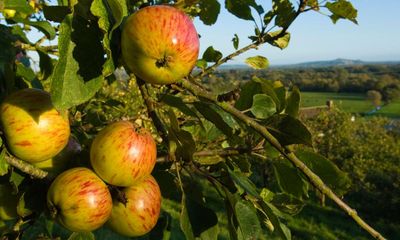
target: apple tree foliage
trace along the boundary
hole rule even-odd
[[[357,12],[348,0],[308,1],[274,0],[270,1],[236,0],[179,0],[175,1],[157,0],[29,0],[0,0],[0,10],[3,14],[0,24],[0,100],[17,89],[29,87],[43,89],[51,93],[53,104],[60,110],[68,110],[72,134],[79,143],[69,161],[69,166],[89,166],[89,154],[91,142],[98,132],[112,121],[128,119],[150,130],[157,141],[158,161],[153,174],[160,185],[163,199],[161,215],[156,227],[142,239],[291,239],[290,229],[285,224],[287,216],[296,214],[313,195],[325,196],[333,201],[371,235],[379,239],[384,238],[365,222],[341,199],[350,183],[348,176],[328,159],[314,152],[312,135],[298,117],[299,112],[300,92],[294,85],[289,92],[281,82],[256,77],[233,88],[227,83],[225,88],[213,88],[204,79],[221,65],[240,54],[263,45],[285,49],[290,41],[290,25],[304,14],[324,13],[335,23],[342,18],[356,23]],[[223,8],[238,18],[249,22],[249,27],[254,29],[253,36],[239,36],[232,31],[232,54],[225,56],[212,46],[207,47],[190,75],[175,84],[158,86],[137,82],[135,76],[125,74],[120,49],[121,29],[127,16],[146,5],[170,4],[207,25],[214,25]],[[14,220],[0,221],[1,235],[9,238],[36,239],[52,239],[56,237],[75,239],[125,239],[103,227],[91,233],[71,233],[53,221],[46,208],[45,195],[52,178],[43,171],[18,160],[9,153],[3,139],[0,143],[0,178],[2,184],[11,184],[13,191],[0,194],[2,199],[18,196],[14,206],[18,215]],[[269,62],[265,56],[256,55],[247,59],[246,63],[254,69],[268,68]],[[25,52],[37,54],[39,61],[32,64]],[[41,37],[33,41],[30,32],[40,32]],[[241,40],[247,37],[252,41],[245,47]]]

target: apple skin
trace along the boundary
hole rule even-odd
[[[107,226],[114,231],[119,234],[130,237],[141,236],[149,232],[156,224],[159,217],[161,205],[161,194],[160,189],[155,179],[150,174],[148,177],[130,187],[123,188],[127,201],[126,205],[114,199],[111,215],[107,223]]]
[[[13,190],[11,186],[7,184],[1,184],[0,187],[0,220],[11,220],[17,218],[18,216],[16,208],[17,208],[18,199],[17,195],[13,195]]]
[[[141,9],[129,16],[124,25],[122,33],[122,40],[121,44],[123,60],[130,71],[148,83],[157,84],[168,84],[176,82],[189,74],[197,61],[199,50],[199,40],[197,32],[190,18],[182,11],[170,6],[161,5],[149,6]]]
[[[138,127],[134,124],[128,121],[119,121],[109,125],[100,131],[93,141],[90,152],[90,156],[91,164],[95,172],[106,182],[112,185],[124,187],[130,186],[144,177],[151,174],[156,162],[157,151],[155,142],[150,133],[146,129]]]
[[[75,232],[87,232],[92,231],[102,226],[110,216],[112,208],[112,198],[107,186],[94,172],[87,168],[79,167],[70,169],[62,173],[54,180],[49,189],[47,195],[47,204],[53,216],[60,223],[66,228]]]
[[[25,161],[32,163],[48,160],[58,154],[67,144],[70,134],[70,128],[68,118],[57,111],[52,104],[49,93],[42,90],[29,88],[16,91],[5,98],[0,107],[0,120],[9,150],[17,157]]]

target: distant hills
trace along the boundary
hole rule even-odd
[[[320,61],[315,61],[299,63],[295,64],[279,65],[271,65],[271,68],[312,68],[329,67],[350,66],[359,65],[382,64],[400,64],[400,61],[382,61],[378,62],[378,61],[374,62],[348,59],[338,58],[339,59]],[[235,69],[244,69],[251,68],[244,64],[233,64],[231,65],[224,65],[220,67],[221,70],[226,69],[224,70]]]

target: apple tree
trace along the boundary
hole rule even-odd
[[[167,0],[0,0],[0,80],[1,119],[0,190],[0,224],[2,239],[125,239],[132,236],[140,236],[144,239],[291,239],[290,229],[285,225],[287,216],[297,214],[307,201],[315,196],[330,199],[362,228],[377,239],[385,239],[341,199],[350,183],[347,175],[325,157],[313,151],[313,137],[298,117],[301,94],[296,86],[285,86],[280,82],[256,77],[236,85],[227,82],[213,83],[207,80],[222,65],[241,54],[264,45],[285,49],[290,41],[289,29],[293,22],[304,14],[324,13],[335,23],[340,20],[349,20],[356,23],[357,12],[348,0],[314,0],[273,0],[268,4],[262,1]],[[232,45],[235,51],[225,56],[211,45],[199,54],[200,39],[191,20],[197,18],[205,25],[213,25],[217,20],[222,7],[238,18],[249,22],[249,28],[254,28],[250,45],[242,46],[241,40],[247,37],[233,33]],[[245,60],[254,69],[266,69],[269,64],[267,57],[258,55]],[[41,36],[32,41],[32,32],[39,32]],[[41,93],[20,95],[23,91]]]

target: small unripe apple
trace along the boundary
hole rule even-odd
[[[49,189],[47,195],[47,203],[51,213],[56,220],[69,230],[77,232],[85,232],[92,231],[100,227],[106,222],[110,215],[112,207],[112,198],[107,186],[96,174],[89,169],[80,167],[70,169],[62,173],[54,180]]]
[[[119,121],[109,125],[100,131],[93,141],[90,152],[90,158],[91,164],[96,173],[106,182],[112,185],[119,186],[131,186],[137,181],[146,176],[151,174],[156,162],[156,145],[154,140],[150,133],[145,129],[139,127],[128,121]]]
[[[70,130],[68,118],[56,110],[53,105],[49,94],[42,90],[30,88],[17,91],[7,96],[1,104],[0,109],[0,120],[9,150],[17,157],[25,161],[33,163],[47,160],[58,154],[67,144],[70,134]]]
[[[127,201],[126,204],[114,199],[111,215],[107,223],[110,229],[122,235],[132,237],[137,236],[141,236],[149,232],[156,224],[159,217],[161,204],[161,193],[158,185],[155,179],[151,175],[132,186],[123,189]]]
[[[0,187],[0,220],[9,220],[14,219],[18,217],[16,208],[17,208],[18,199],[17,195],[13,195],[13,190],[11,186],[7,184],[1,184]]]
[[[199,41],[197,32],[190,18],[182,11],[170,6],[162,5],[156,5],[143,8],[129,16],[125,23],[122,33],[122,43],[121,43],[123,59],[128,69],[148,83],[159,84],[169,84],[177,81],[188,75],[194,66],[197,60],[199,49]]]

